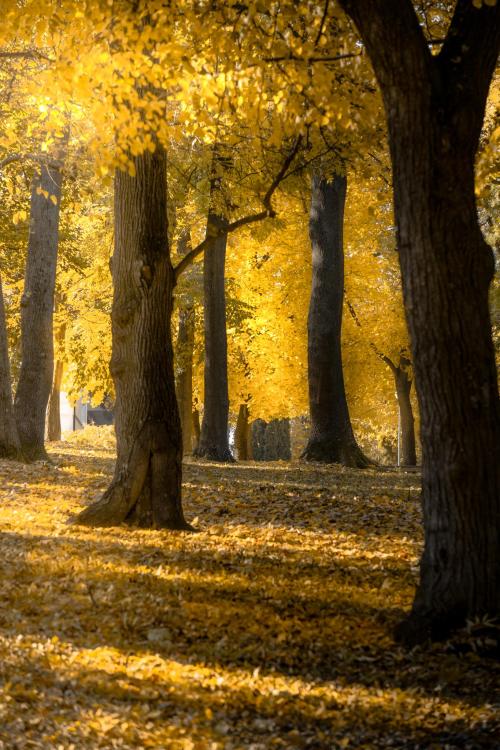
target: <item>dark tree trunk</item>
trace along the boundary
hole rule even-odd
[[[194,338],[195,319],[193,307],[187,307],[179,312],[179,324],[176,353],[178,373],[177,378],[177,396],[181,426],[184,456],[192,453],[192,437],[193,431],[192,410],[193,406],[192,399],[193,390],[192,385]]]
[[[266,425],[264,437],[264,460],[268,461],[283,460],[291,460],[290,423],[289,419],[274,419]]]
[[[474,160],[482,125],[487,94],[500,46],[500,6],[475,8],[470,0],[459,0],[445,41],[438,56],[431,56],[410,0],[341,0],[363,37],[381,87],[388,121],[393,171],[395,210],[405,306],[412,345],[416,385],[421,421],[425,545],[421,561],[420,580],[410,617],[398,628],[397,636],[410,643],[443,636],[469,618],[500,615],[500,408],[488,305],[488,289],[493,275],[493,256],[479,229],[474,190]]]
[[[265,460],[265,434],[267,423],[261,419],[255,419],[251,425],[251,438],[252,456],[255,461],[261,461]]]
[[[200,425],[200,421],[199,410],[195,407],[192,412],[192,427],[193,443],[193,447],[192,451],[195,455],[199,446],[200,436],[201,430]]]
[[[7,335],[4,302],[1,278],[0,276],[0,458],[9,458],[20,459],[22,458],[13,409]]]
[[[309,439],[302,456],[305,460],[333,463],[362,468],[369,464],[356,442],[351,424],[344,386],[341,346],[341,334],[344,282],[343,225],[347,183],[346,176],[334,175],[331,182],[318,175],[313,175],[310,217],[310,235],[312,247],[312,285],[308,321],[308,374],[311,427]]]
[[[248,460],[249,430],[249,423],[248,419],[249,415],[248,406],[245,404],[240,404],[236,427],[235,434],[235,445],[238,461]]]
[[[59,232],[59,219],[62,177],[62,166],[55,161],[41,167],[40,174],[33,179],[31,196],[30,225],[24,287],[21,303],[21,345],[22,359],[14,406],[15,417],[20,441],[24,455],[30,460],[47,459],[44,443],[46,411],[52,385],[54,360],[53,347],[53,315]]]
[[[410,395],[412,383],[412,380],[405,361],[409,364],[408,360],[400,358],[399,366],[394,369],[394,374],[400,420],[401,442],[401,462],[403,466],[416,466],[416,450],[414,420],[413,412]]]
[[[81,523],[97,526],[113,526],[123,522],[149,528],[188,529],[181,504],[182,439],[175,391],[171,334],[171,321],[174,275],[169,254],[167,227],[166,153],[162,147],[158,146],[154,153],[147,152],[135,158],[136,178],[118,170],[115,181],[115,248],[112,263],[114,290],[112,313],[112,350],[111,369],[116,389],[115,422],[117,441],[117,459],[113,481],[101,499],[82,512],[76,520]]]
[[[223,233],[215,239],[213,245],[204,254],[204,322],[205,344],[204,379],[204,408],[199,445],[195,455],[216,461],[229,462],[234,460],[229,448],[228,433],[229,399],[228,395],[225,284],[225,263],[227,240],[227,234]],[[211,182],[211,204],[222,194],[220,173],[224,168],[224,161],[214,153],[214,171]],[[227,220],[210,210],[206,229],[208,236],[215,234],[227,224]]]

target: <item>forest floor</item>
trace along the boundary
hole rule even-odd
[[[66,524],[71,513],[95,499],[107,484],[113,469],[113,448],[109,438],[96,445],[84,437],[50,447],[53,464],[18,465],[0,461],[0,748],[59,750],[98,748],[188,750],[233,750],[369,748],[448,749],[500,748],[499,663],[470,651],[462,653],[450,643],[405,650],[394,643],[391,630],[412,601],[421,541],[418,473],[359,471],[281,463],[224,466],[186,462],[183,499],[187,518],[200,530],[197,534],[127,529],[94,530]]]

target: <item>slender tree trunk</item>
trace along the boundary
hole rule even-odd
[[[59,232],[59,219],[62,179],[62,166],[58,161],[42,165],[39,175],[33,179],[31,198],[30,227],[25,276],[24,290],[21,300],[21,341],[22,359],[14,406],[17,428],[23,453],[30,460],[47,459],[44,443],[46,411],[52,385],[54,361],[53,340],[53,315]]]
[[[249,423],[248,419],[249,415],[248,406],[245,404],[240,404],[235,433],[235,444],[238,461],[248,460],[249,428]]]
[[[412,383],[412,380],[406,368],[402,367],[400,362],[399,367],[395,368],[394,373],[400,420],[402,456],[402,466],[416,466],[416,452],[414,418],[410,395]]]
[[[192,414],[192,381],[195,319],[193,307],[187,307],[179,312],[179,325],[176,352],[178,373],[177,380],[177,396],[181,426],[184,456],[192,453],[192,435],[193,431]]]
[[[13,408],[10,372],[10,368],[6,324],[4,302],[1,277],[0,278],[0,458],[7,458],[22,459]]]
[[[311,427],[309,439],[302,456],[306,460],[340,464],[361,468],[369,464],[356,442],[351,424],[344,386],[341,346],[341,334],[344,280],[343,222],[347,183],[346,176],[334,175],[331,183],[317,174],[313,176],[310,221],[310,233],[313,259],[312,268],[313,273],[308,322],[308,372]]]
[[[445,41],[438,56],[431,56],[410,0],[341,0],[360,31],[381,87],[388,120],[393,172],[395,210],[405,306],[410,333],[421,424],[425,544],[420,569],[420,580],[410,617],[398,629],[397,636],[410,643],[443,636],[469,618],[500,615],[500,407],[488,304],[488,290],[493,274],[493,256],[479,229],[474,190],[474,160],[482,125],[487,94],[500,47],[500,5],[476,7],[468,0],[459,0]]]
[[[212,247],[204,255],[204,321],[205,343],[204,384],[204,408],[200,439],[196,455],[215,461],[229,462],[234,460],[229,448],[228,431],[229,401],[228,391],[227,362],[226,308],[225,299],[225,263],[227,240],[227,233],[217,237]],[[211,206],[222,194],[222,175],[225,170],[225,161],[218,155],[216,146],[214,151],[213,168],[211,183]],[[210,209],[206,230],[208,236],[227,226],[227,220]]]
[[[112,349],[111,370],[116,388],[115,425],[117,440],[117,459],[113,481],[101,499],[82,512],[76,520],[81,523],[97,526],[112,526],[124,522],[143,527],[188,529],[181,506],[182,441],[179,416],[175,394],[171,324],[174,276],[169,254],[167,227],[166,153],[159,144],[153,154],[147,151],[134,159],[136,178],[117,170],[115,182],[115,248],[112,263],[114,290],[112,313]]]
[[[197,452],[199,447],[200,435],[201,432],[199,410],[195,407],[192,412],[192,434],[193,446],[192,451],[195,455]]]
[[[266,461],[285,460],[291,460],[290,430],[290,420],[286,419],[274,419],[266,425],[264,437],[264,457]]]
[[[62,378],[64,366],[62,360],[57,360],[55,366],[53,383],[48,405],[47,424],[47,438],[49,442],[60,441],[61,437],[60,399]]]
[[[49,442],[61,440],[61,427],[60,406],[61,386],[64,369],[64,364],[61,359],[57,359],[55,366],[53,383],[48,405],[47,422],[47,438]],[[62,323],[57,334],[58,343],[60,348],[64,345],[66,325]]]

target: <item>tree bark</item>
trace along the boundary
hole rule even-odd
[[[192,412],[193,405],[192,400],[193,389],[192,384],[194,340],[194,329],[195,323],[193,307],[187,307],[179,312],[179,325],[176,352],[178,374],[177,375],[177,396],[181,426],[184,456],[192,453],[192,435],[193,431]]]
[[[199,446],[200,436],[201,431],[200,424],[200,419],[199,412],[198,408],[193,408],[192,415],[192,424],[193,446],[192,454],[196,454]]]
[[[112,312],[112,348],[111,371],[116,387],[115,422],[117,441],[117,459],[113,481],[101,499],[77,516],[77,522],[95,526],[113,526],[123,522],[149,528],[190,529],[184,518],[181,501],[182,441],[180,423],[175,393],[171,331],[174,274],[169,255],[166,202],[167,196],[165,149],[158,145],[153,155],[147,151],[134,159],[136,178],[117,170],[115,181],[115,244],[112,266],[114,289]]]
[[[248,406],[245,404],[240,404],[235,433],[235,445],[238,461],[248,460],[249,430],[249,423],[248,419],[249,415]]]
[[[234,460],[229,448],[228,429],[229,405],[227,367],[227,347],[225,285],[225,262],[227,242],[227,233],[223,232],[216,238],[212,247],[204,254],[204,322],[205,344],[204,377],[204,408],[199,445],[195,455],[214,461],[229,462]],[[216,234],[227,225],[227,219],[215,211],[213,207],[222,196],[222,176],[227,163],[220,155],[216,146],[214,152],[211,185],[210,208],[207,224],[207,236]]]
[[[61,441],[61,428],[60,405],[61,386],[64,369],[64,364],[61,359],[57,359],[55,366],[53,383],[48,405],[47,422],[47,438],[49,442],[57,441]],[[62,347],[65,337],[66,324],[62,323],[58,331],[57,336],[59,346]]]
[[[32,183],[29,236],[24,287],[21,303],[21,344],[22,358],[19,379],[14,404],[14,412],[22,451],[29,460],[47,459],[44,443],[46,410],[52,384],[54,362],[53,337],[53,311],[59,235],[59,221],[61,190],[63,176],[61,163],[55,161],[42,165],[39,174],[35,176]]]
[[[1,276],[0,278],[0,457],[5,458],[22,459],[19,440],[14,415],[12,397],[9,356],[4,303]]]
[[[500,47],[500,4],[475,8],[470,0],[458,0],[444,45],[437,57],[430,54],[410,0],[342,0],[342,4],[356,24],[372,61],[382,91],[388,123],[393,172],[395,210],[404,299],[411,340],[421,427],[425,544],[420,567],[420,580],[410,617],[397,629],[397,636],[409,643],[446,636],[449,631],[478,616],[500,616],[500,407],[488,304],[488,289],[493,275],[493,256],[479,229],[474,190],[474,160],[482,125],[488,90]]]
[[[416,452],[414,418],[410,395],[412,383],[412,379],[408,368],[410,364],[409,360],[401,356],[399,364],[393,371],[395,382],[400,420],[401,440],[401,462],[403,466],[416,466]]]
[[[310,218],[310,235],[312,247],[312,285],[308,321],[308,374],[311,427],[309,439],[301,458],[306,460],[340,464],[362,468],[370,463],[357,445],[351,424],[345,391],[341,347],[341,334],[344,282],[343,222],[347,185],[347,177],[335,174],[330,182],[317,174],[313,176]]]
[[[264,460],[268,461],[285,460],[291,460],[290,429],[290,420],[285,418],[283,419],[273,419],[265,426],[264,441]]]

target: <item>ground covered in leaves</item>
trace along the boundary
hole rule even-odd
[[[84,749],[250,750],[319,748],[500,748],[499,665],[473,652],[456,653],[446,643],[407,651],[395,645],[390,632],[412,599],[421,540],[418,475],[370,470],[364,472],[279,463],[225,466],[186,463],[183,499],[187,518],[200,530],[198,534],[139,531],[126,528],[95,530],[66,525],[69,515],[97,497],[109,480],[113,466],[113,448],[104,440],[94,445],[95,432],[74,442],[55,444],[50,451],[54,464],[17,465],[0,461],[0,749]]]

